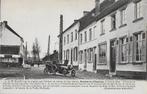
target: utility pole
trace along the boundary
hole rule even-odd
[[[51,55],[50,54],[50,36],[49,34],[48,41],[48,45],[47,56]]]
[[[27,41],[26,43],[25,52],[25,58],[27,61],[28,57],[27,59],[28,55],[27,45]]]
[[[63,29],[63,15],[60,15],[60,28],[59,32],[60,30],[59,37],[59,62],[62,63],[62,48],[63,44],[62,39],[63,35],[62,37]]]
[[[2,9],[1,4],[1,0],[0,1],[0,23],[1,21],[1,7]]]
[[[2,9],[1,4],[1,0],[0,1],[0,50],[1,52],[1,47],[2,43],[1,45],[2,41],[2,27],[1,14],[1,7]],[[1,59],[0,62],[2,62]],[[0,52],[0,54],[1,54],[1,53]]]

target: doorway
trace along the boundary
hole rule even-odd
[[[111,74],[115,75],[116,73],[116,39],[114,39],[110,41],[110,74]]]

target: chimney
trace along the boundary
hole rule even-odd
[[[8,23],[7,21],[3,21],[3,22],[6,26]]]
[[[95,15],[98,15],[100,11],[100,0],[95,0]]]
[[[59,42],[59,63],[62,63],[62,49],[63,47],[62,48],[63,44],[62,39],[63,35],[62,37],[63,29],[63,15],[60,15],[60,29]]]
[[[47,54],[49,57],[50,53],[50,36],[49,34],[48,41],[48,47]]]
[[[83,11],[83,16],[87,15],[89,12],[90,11]]]
[[[74,22],[78,22],[77,18],[76,20],[75,18]]]

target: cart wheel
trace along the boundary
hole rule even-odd
[[[48,74],[48,69],[46,67],[44,70],[44,74]]]
[[[71,76],[74,77],[75,77],[76,71],[74,70],[71,71]]]
[[[67,72],[66,68],[65,70],[64,68],[63,71],[64,76],[66,76]]]

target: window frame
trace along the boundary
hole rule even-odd
[[[130,63],[128,62],[129,54],[128,56],[129,48],[129,40],[127,36],[127,35],[124,36],[119,38],[119,63],[121,64]],[[123,54],[124,60],[122,60],[122,54]],[[122,53],[122,50],[126,52],[124,52]],[[122,44],[122,42],[123,42],[123,43]]]
[[[126,12],[126,7],[120,10],[120,26],[127,24],[126,23],[126,17],[127,19],[126,15],[127,17]]]
[[[71,42],[73,42],[73,32],[71,32]]]
[[[111,15],[111,31],[115,30],[116,28],[116,12],[112,14]]]
[[[107,42],[103,42],[99,44],[98,45],[98,65],[107,65]],[[105,52],[105,57],[100,57],[100,53],[102,53],[102,49],[99,47],[104,46],[105,46]],[[102,61],[99,59],[103,59],[101,60],[105,59],[104,61],[106,62],[100,62]],[[104,48],[104,47],[101,47],[103,48]]]
[[[89,41],[93,40],[92,39],[92,28],[90,28],[89,31]]]
[[[104,26],[105,22],[105,19],[101,20],[100,23],[101,24],[100,27],[101,29],[100,32],[101,30],[100,35],[104,35],[105,33],[105,24]]]
[[[78,32],[76,28],[75,30],[75,40],[79,39],[78,38]]]
[[[143,17],[142,10],[142,2],[141,1],[143,0],[138,0],[134,2],[134,17],[135,21],[137,19],[139,19]]]
[[[69,33],[67,36],[67,44],[69,44]]]
[[[134,57],[133,55],[134,60],[133,60],[135,64],[138,63],[142,63],[146,62],[146,58],[145,60],[146,56],[146,54],[145,53],[147,52],[143,53],[139,53],[138,55],[139,55],[138,59],[139,57],[139,60],[135,60],[137,59],[137,52],[136,53],[137,49],[139,50],[142,52],[144,52],[144,51],[141,51],[142,50],[143,50],[142,46],[143,48],[143,42],[145,42],[145,48],[144,46],[145,52],[146,51],[146,37],[147,37],[145,32],[143,31],[139,31],[141,32],[134,33],[133,36],[134,40],[133,38],[134,42],[133,40],[134,46],[134,51],[133,49],[134,53]],[[142,36],[143,38],[143,34],[145,34],[145,38],[143,40]],[[139,39],[136,40],[136,36],[138,36],[137,38],[142,38],[138,40]],[[142,59],[144,55],[144,60],[142,60]],[[138,48],[135,47],[138,46]],[[141,43],[141,47],[140,45]],[[136,43],[137,43],[137,44],[136,45]],[[140,47],[139,48],[139,46],[140,46]],[[139,36],[140,35],[140,37]]]
[[[84,32],[85,37],[84,39],[86,43],[87,41],[87,31]]]

